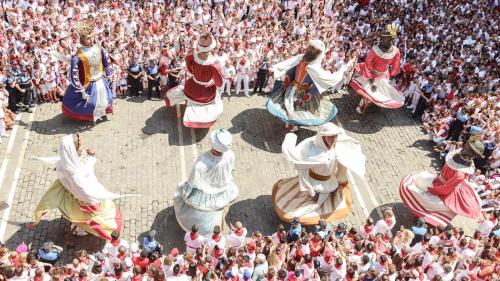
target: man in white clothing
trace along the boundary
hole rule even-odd
[[[234,80],[235,74],[236,76],[236,71],[231,60],[226,60],[225,63],[223,70],[223,85],[221,91],[223,95],[224,91],[228,96],[231,96],[231,87]]]
[[[238,95],[242,87],[241,88],[243,82],[245,96],[249,97],[250,96],[249,91],[249,68],[247,63],[245,59],[241,59],[238,63],[236,67],[237,78],[236,83],[236,95]]]
[[[191,232],[187,232],[185,235],[184,240],[186,244],[186,252],[189,253],[195,253],[197,249],[202,248],[204,244],[204,237],[198,234],[198,227],[197,225],[193,225],[191,229]]]

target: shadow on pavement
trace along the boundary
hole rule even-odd
[[[391,109],[381,108],[374,105],[370,106],[364,114],[359,114],[356,110],[360,100],[360,96],[346,93],[341,95],[336,95],[332,100],[339,110],[338,118],[346,130],[361,134],[372,134],[380,131],[382,128],[390,126],[414,126],[419,124],[414,120],[413,120],[407,110],[402,108],[398,109]]]
[[[278,225],[280,223],[286,224],[286,222],[282,222],[275,213],[273,208],[271,195],[261,195],[254,199],[248,199],[236,202],[231,205],[225,217],[225,221],[228,226],[234,225],[236,221],[240,221],[248,231],[248,236],[251,236],[252,232],[259,231],[265,236],[271,235],[275,232]],[[226,233],[229,229],[225,229]]]
[[[82,121],[71,119],[66,117],[61,113],[50,119],[45,120],[41,121],[33,121],[32,123],[31,130],[39,134],[50,135],[68,134],[77,133],[81,133],[90,130],[94,127],[94,123],[87,121]],[[96,126],[103,122],[107,122],[106,116],[103,120],[97,120]]]
[[[238,113],[231,121],[232,127],[227,129],[233,134],[241,133],[241,138],[246,142],[259,149],[273,153],[281,153],[281,146],[283,139],[288,131],[282,121],[268,113],[266,109],[258,108],[251,108]],[[301,129],[296,133],[298,136],[298,142],[310,136],[314,135],[314,132],[306,129]]]
[[[91,254],[100,251],[104,246],[105,240],[93,235],[88,235],[79,237],[69,233],[70,229],[70,222],[62,218],[58,218],[51,220],[43,220],[37,225],[36,225],[34,230],[29,230],[26,225],[26,223],[19,223],[20,229],[9,238],[5,243],[8,248],[14,249],[23,242],[27,244],[33,243],[31,247],[33,251],[37,252],[44,242],[49,241],[53,241],[56,245],[61,246],[64,250],[62,254],[60,262],[63,264],[71,263],[77,251],[84,250]],[[37,244],[38,240],[40,244]]]
[[[169,109],[164,106],[159,108],[146,120],[145,125],[141,130],[143,139],[156,134],[168,134],[170,145],[180,146],[178,134],[178,121],[175,107]],[[191,129],[182,125],[183,141],[183,145],[190,145],[194,143],[198,143],[203,140],[210,130],[211,129],[194,129],[194,139],[191,135]],[[181,117],[184,112],[184,106],[181,106]]]
[[[431,140],[423,139],[419,139],[421,140],[417,140],[411,145],[408,147],[413,147],[427,152],[426,155],[427,157],[431,158],[431,167],[438,171],[441,170],[444,164],[444,161],[440,158],[440,154],[436,151],[434,149],[434,144]]]
[[[142,245],[143,239],[147,234],[149,230],[156,230],[157,234],[155,238],[163,247],[163,252],[168,253],[174,247],[178,248],[180,252],[185,252],[185,247],[184,238],[185,232],[178,224],[175,215],[174,208],[175,207],[171,206],[157,213],[153,222],[150,229],[144,231],[137,237],[137,241],[138,245]]]

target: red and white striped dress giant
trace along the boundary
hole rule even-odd
[[[470,181],[468,176],[474,172],[474,166],[465,166],[453,160],[453,156],[460,152],[457,150],[447,155],[446,163],[440,174],[436,176],[428,172],[419,172],[408,175],[402,181],[400,185],[400,196],[405,206],[416,215],[422,218],[428,223],[435,226],[445,226],[457,215],[473,218],[478,218],[481,210],[481,202]]]

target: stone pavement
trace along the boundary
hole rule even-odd
[[[128,197],[115,202],[121,207],[125,220],[123,236],[130,242],[139,242],[149,229],[157,229],[159,241],[168,249],[175,246],[184,248],[182,240],[184,233],[177,224],[172,207],[172,197],[177,184],[185,178],[198,154],[209,149],[208,130],[195,130],[184,128],[176,117],[177,111],[165,109],[163,101],[148,101],[142,98],[120,99],[115,100],[115,112],[110,121],[99,122],[96,126],[67,119],[62,116],[59,104],[45,104],[38,107],[32,123],[27,123],[28,115],[24,114],[21,123],[25,131],[31,130],[23,160],[4,240],[9,246],[14,247],[21,242],[33,243],[34,248],[49,239],[66,248],[68,258],[78,249],[97,251],[104,243],[95,237],[74,237],[68,233],[69,225],[55,210],[45,216],[43,221],[32,232],[25,227],[32,219],[34,210],[44,191],[50,187],[56,176],[51,166],[32,159],[33,156],[55,156],[62,135],[80,131],[85,145],[94,149],[98,160],[96,167],[98,179],[113,192],[137,194],[141,197]],[[355,179],[356,192],[352,192],[353,212],[345,221],[349,224],[361,224],[368,214],[377,218],[380,210],[377,206],[391,206],[396,209],[399,220],[410,225],[414,219],[399,202],[398,185],[402,177],[410,172],[440,166],[429,145],[406,110],[380,110],[368,113],[362,117],[353,110],[359,98],[349,95],[338,95],[333,98],[339,109],[338,120],[351,136],[361,141],[363,149],[367,157],[367,174],[365,180]],[[240,188],[240,196],[227,211],[226,223],[230,224],[240,219],[250,232],[258,230],[267,236],[273,232],[279,221],[272,208],[270,193],[272,186],[278,179],[295,175],[293,168],[282,156],[280,146],[286,132],[283,123],[267,113],[264,106],[265,97],[254,96],[250,98],[240,97],[224,98],[224,114],[214,127],[229,129],[234,138],[233,149],[236,155],[235,179]],[[11,185],[6,177],[0,190],[2,194],[8,192]],[[310,136],[312,132],[303,129],[299,134],[300,139]],[[5,144],[1,144],[0,151],[5,151]]]

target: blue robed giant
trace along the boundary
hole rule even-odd
[[[112,113],[112,102],[113,94],[109,82],[104,78],[110,75],[107,60],[107,55],[103,48],[97,45],[93,45],[89,47],[80,47],[75,55],[71,59],[71,67],[69,75],[70,83],[64,95],[62,103],[62,110],[64,115],[73,119],[89,121],[95,121],[108,113]]]

